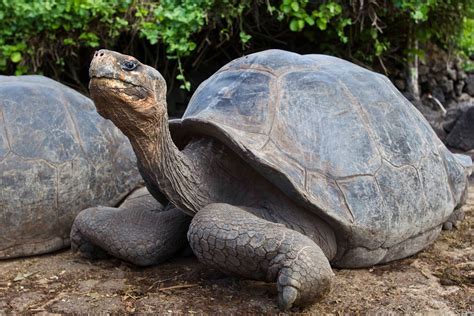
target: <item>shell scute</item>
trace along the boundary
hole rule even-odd
[[[79,147],[74,135],[71,129],[70,122],[64,110],[58,110],[58,107],[62,108],[64,101],[51,87],[45,87],[40,91],[33,89],[29,86],[21,83],[12,82],[11,84],[4,83],[2,88],[2,107],[5,125],[5,128],[8,132],[11,148],[15,153],[25,158],[38,159],[38,158],[45,159],[52,163],[61,163],[73,159],[77,154]],[[24,105],[28,105],[26,110]]]
[[[377,152],[375,144],[371,138],[366,126],[362,124],[349,98],[343,93],[343,89],[334,77],[327,73],[313,72],[291,72],[284,76],[281,86],[283,93],[272,131],[271,138],[286,154],[296,160],[305,168],[309,170],[317,170],[334,179],[340,177],[374,172],[380,166],[380,158]]]
[[[187,108],[184,116],[188,118],[197,117],[202,120],[211,120],[230,127],[252,133],[267,134],[270,127],[268,117],[270,112],[269,107],[271,100],[270,94],[270,78],[268,74],[257,72],[241,72],[227,71],[218,73],[207,81],[205,91],[197,90],[190,103],[194,105]]]
[[[409,165],[414,165],[429,151],[431,146],[427,140],[432,137],[417,127],[418,123],[413,118],[410,113],[415,109],[406,110],[406,105],[402,99],[393,94],[387,82],[383,81],[380,75],[373,73],[361,73],[349,71],[343,76],[340,79],[346,88],[347,94],[352,96],[363,117],[370,129],[378,145],[381,155],[396,166]]]
[[[337,181],[340,188],[348,205],[355,222],[357,222],[358,226],[366,228],[365,232],[359,231],[362,237],[355,234],[351,237],[354,244],[360,244],[363,239],[364,245],[370,249],[374,249],[381,246],[384,241],[389,230],[387,216],[389,216],[383,197],[383,195],[374,176],[363,176],[353,177]]]
[[[5,127],[4,120],[3,110],[0,108],[0,125],[4,125],[0,129],[0,161],[2,161],[10,151],[10,146],[9,141],[7,136],[7,132]]]

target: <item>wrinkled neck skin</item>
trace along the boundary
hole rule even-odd
[[[137,157],[139,170],[145,180],[146,184],[153,187],[150,191],[160,190],[168,199],[174,205],[190,215],[194,215],[203,207],[209,203],[209,197],[206,191],[201,189],[203,181],[198,168],[193,164],[192,160],[188,157],[176,147],[171,137],[169,129],[168,116],[165,110],[164,112],[157,116],[145,126],[138,128],[136,124],[129,124],[121,128],[128,137],[131,143]],[[161,109],[166,109],[166,103],[162,100],[160,104],[156,104],[155,107]]]

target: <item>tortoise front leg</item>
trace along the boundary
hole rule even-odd
[[[71,232],[71,245],[73,250],[88,258],[100,259],[111,255],[126,261],[142,266],[152,265],[164,261],[183,249],[186,244],[186,234],[191,218],[178,209],[173,207],[164,208],[143,188],[129,196],[119,208],[105,207],[100,206],[86,209],[79,213],[74,222]]]
[[[188,233],[188,239],[193,250],[199,260],[224,272],[252,279],[270,282],[277,282],[279,295],[278,299],[279,307],[285,311],[295,305],[307,305],[317,301],[330,291],[333,273],[326,257],[320,247],[309,238],[298,232],[287,228],[283,225],[270,222],[255,216],[241,208],[225,204],[210,204],[198,212],[192,221]]]

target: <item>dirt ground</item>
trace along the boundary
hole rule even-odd
[[[158,266],[147,268],[138,268],[115,259],[93,262],[80,258],[67,250],[53,254],[16,260],[0,261],[0,314],[19,313],[69,313],[149,313],[172,314],[193,313],[278,313],[276,306],[276,285],[229,277],[202,265],[193,257],[179,258]],[[436,242],[421,253],[406,259],[366,269],[346,270],[335,270],[336,276],[334,290],[321,302],[305,309],[296,309],[292,311],[317,314],[326,313],[418,313],[458,314],[474,311],[474,184],[471,184],[468,204],[464,208],[467,217],[456,231],[444,231]]]

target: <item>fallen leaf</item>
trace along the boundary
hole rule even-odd
[[[18,273],[16,277],[12,280],[15,282],[21,281],[24,280],[29,277],[35,274],[36,273],[38,272],[36,271],[37,272],[25,273]]]
[[[99,293],[95,292],[89,292],[91,293],[87,293],[87,297],[88,296],[93,299],[98,299],[102,296]]]

